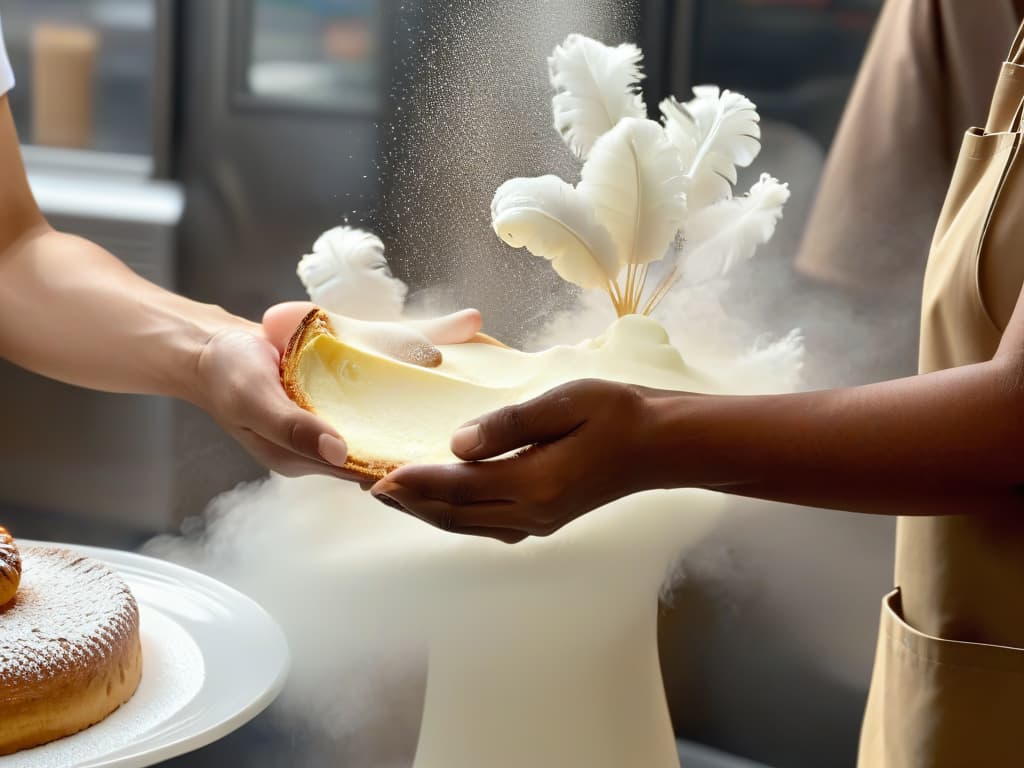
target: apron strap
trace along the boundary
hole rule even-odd
[[[1022,21],[1011,47],[1007,60],[1012,63],[1019,65],[1024,64],[1024,21]]]
[[[1024,119],[1024,96],[1021,97],[1016,110],[1008,127],[1003,122],[1012,102],[1006,103],[1014,94],[1020,92],[1019,84],[1011,88],[1005,83],[1018,81],[1005,81],[1002,72],[994,93],[985,130],[990,133],[1006,131],[1013,132],[1018,132]],[[1019,26],[1007,59],[1007,64],[1014,66],[1024,66],[1024,20]],[[1003,72],[1007,65],[1003,64]]]

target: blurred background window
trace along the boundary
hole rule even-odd
[[[158,0],[33,0],[29,2],[5,3],[2,9],[6,42],[18,83],[9,100],[22,141],[32,145],[150,157],[154,153],[153,101]]]
[[[381,87],[383,79],[380,44],[381,10],[378,0],[257,0],[240,5],[241,12],[247,15],[251,33],[244,53],[242,86],[251,103],[288,105],[358,112],[374,112],[382,106]]]

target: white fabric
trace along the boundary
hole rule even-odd
[[[0,19],[0,97],[14,87],[15,81],[13,73],[7,55],[3,38],[2,21]]]

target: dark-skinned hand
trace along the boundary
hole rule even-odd
[[[443,530],[490,537],[513,544],[528,536],[548,536],[581,515],[622,496],[649,487],[651,480],[644,470],[652,398],[664,393],[631,385],[588,379],[564,384],[528,402],[494,411],[461,427],[452,438],[452,452],[468,463],[443,465],[409,465],[393,471],[371,489],[380,501],[401,509]],[[517,450],[509,457],[494,459]]]

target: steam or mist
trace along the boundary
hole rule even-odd
[[[219,578],[258,600],[285,627],[294,663],[287,687],[276,709],[280,717],[299,720],[333,739],[335,765],[372,767],[411,764],[423,696],[424,636],[412,614],[395,614],[396,597],[411,587],[401,561],[380,536],[382,528],[405,536],[427,526],[381,505],[354,485],[323,478],[288,479],[276,476],[244,486],[215,498],[202,520],[188,520],[182,538],[162,537],[147,545],[148,552],[180,562]],[[380,559],[387,551],[386,569],[366,565]]]

